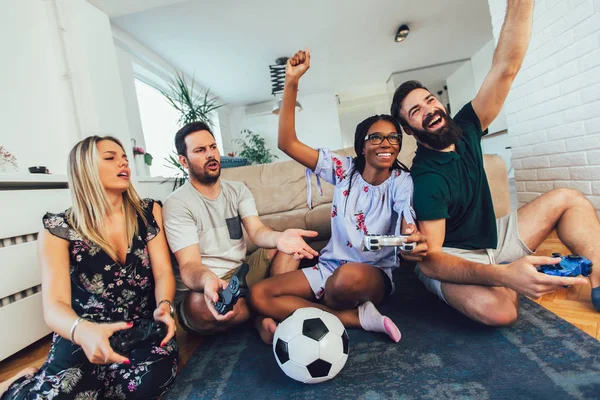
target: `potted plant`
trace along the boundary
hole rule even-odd
[[[191,122],[202,121],[212,128],[213,124],[211,117],[211,113],[224,106],[224,104],[219,103],[215,97],[210,95],[210,90],[206,90],[203,94],[196,94],[194,90],[195,81],[193,77],[189,86],[184,77],[183,73],[176,72],[176,76],[170,84],[168,91],[161,91],[170,105],[180,113],[178,124],[181,127]],[[166,163],[165,165],[179,171],[174,184],[174,189],[183,184],[188,177],[187,170],[178,162],[178,156],[174,151],[174,155],[170,155],[164,159]]]
[[[233,142],[239,144],[242,149],[239,154],[239,156],[245,158],[250,161],[251,164],[265,164],[273,162],[278,156],[272,153],[270,149],[266,147],[265,139],[258,134],[248,129],[245,129],[241,131],[242,138],[234,139]]]
[[[141,147],[136,146],[136,142],[135,139],[132,139],[133,144],[134,164],[138,177],[145,176],[149,175],[146,166],[152,166],[153,156],[147,152]]]

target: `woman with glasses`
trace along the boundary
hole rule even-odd
[[[308,51],[299,51],[287,63],[283,100],[280,112],[278,144],[280,149],[321,178],[335,186],[331,214],[331,239],[320,255],[318,265],[269,278],[254,286],[251,292],[251,302],[259,312],[276,320],[282,320],[298,308],[317,307],[337,315],[345,326],[386,333],[396,343],[400,338],[400,331],[390,318],[380,315],[375,306],[393,292],[392,270],[399,265],[396,248],[386,247],[377,252],[362,252],[362,241],[366,234],[389,235],[404,233],[411,234],[406,241],[418,244],[410,254],[403,254],[404,258],[418,260],[426,255],[427,247],[424,237],[419,234],[414,223],[414,212],[411,205],[413,186],[408,169],[397,160],[401,147],[401,130],[397,122],[388,114],[369,117],[357,126],[355,136],[356,157],[342,157],[326,149],[314,149],[299,141],[296,135],[294,108],[299,79],[310,67],[310,55]],[[273,333],[277,325],[271,321]]]

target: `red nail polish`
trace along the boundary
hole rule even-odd
[[[163,341],[160,345],[160,347],[164,347],[165,343]]]
[[[128,365],[132,364],[131,363],[130,360],[125,360],[121,363]]]
[[[128,324],[127,325],[131,327],[132,325],[133,327],[133,322],[128,322]]]

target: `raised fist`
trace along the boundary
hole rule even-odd
[[[286,67],[286,80],[292,79],[297,81],[310,67],[310,53],[308,49],[304,51],[300,50],[293,56],[288,59]]]

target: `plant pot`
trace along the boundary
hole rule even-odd
[[[139,155],[139,154],[134,156],[134,163],[136,174],[138,178],[144,177],[148,177],[150,176],[150,172],[149,167],[145,162],[144,157],[144,155]]]

